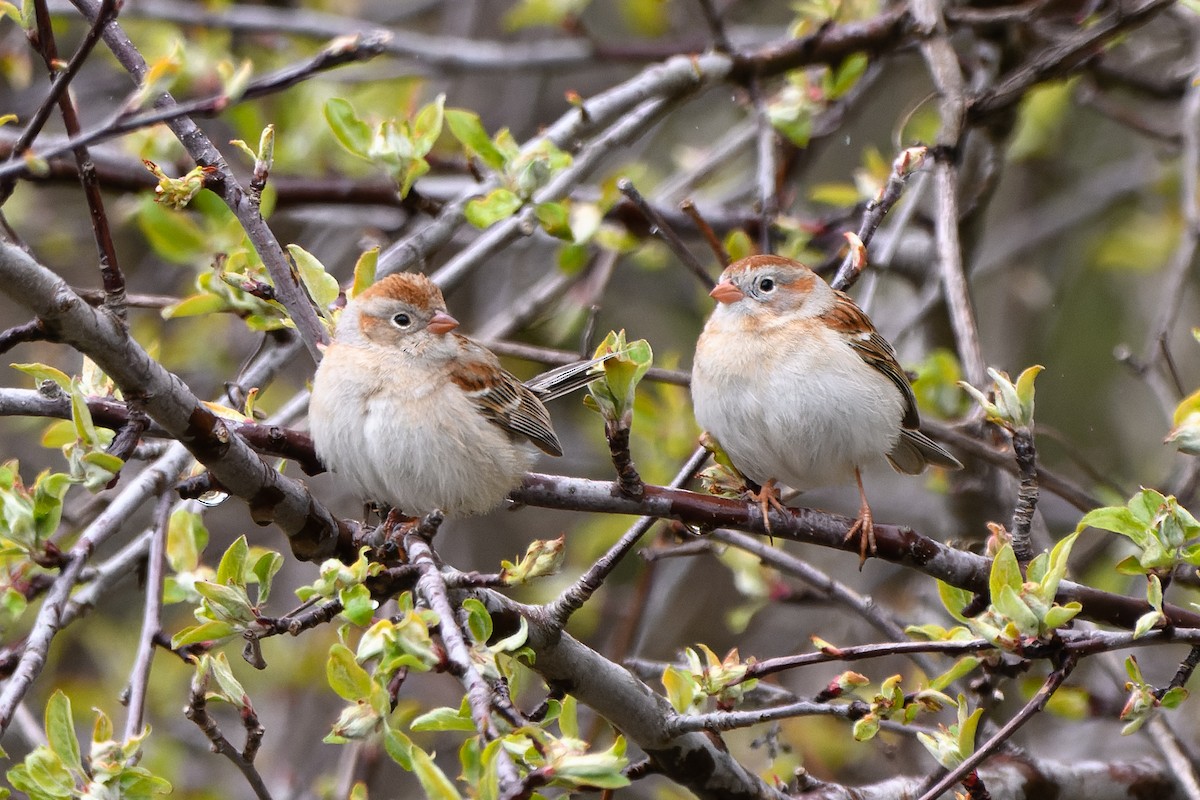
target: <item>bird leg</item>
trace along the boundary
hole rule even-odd
[[[855,476],[860,498],[860,506],[859,515],[843,540],[848,541],[858,534],[860,543],[859,547],[860,557],[859,570],[861,571],[868,555],[874,556],[877,551],[877,546],[874,531],[873,516],[864,491],[860,470],[856,466]]]
[[[769,537],[773,538],[773,532],[769,512],[773,508],[786,515],[786,508],[781,501],[775,479],[770,479],[756,489],[751,488],[754,484],[749,481],[746,493],[747,499],[753,500],[759,505],[761,512],[765,529]]]

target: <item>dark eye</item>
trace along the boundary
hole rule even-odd
[[[392,318],[395,325],[400,328],[406,328],[410,326],[412,320],[408,313],[401,312],[397,314]]]
[[[759,282],[759,290],[764,293],[771,293],[776,287],[776,283],[774,279],[770,277],[764,277]]]

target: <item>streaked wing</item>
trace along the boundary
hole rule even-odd
[[[892,345],[878,333],[865,313],[847,296],[839,292],[840,299],[845,301],[836,303],[823,317],[829,322],[831,327],[847,336],[850,345],[864,361],[885,375],[900,391],[904,399],[905,411],[901,424],[905,429],[919,429],[920,421],[915,396],[904,371],[900,365]]]
[[[464,391],[486,418],[509,433],[527,438],[543,451],[554,456],[561,456],[563,452],[552,426],[548,412],[537,396],[513,375],[502,368],[494,354],[481,346],[463,339],[467,345],[463,358],[454,364],[451,380]]]
[[[536,376],[524,384],[544,401],[552,400],[570,393],[584,387],[601,376],[599,372],[594,372],[592,368],[621,353],[613,352],[593,359],[566,364]]]

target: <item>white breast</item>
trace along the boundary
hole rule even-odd
[[[879,462],[898,440],[904,400],[883,374],[862,370],[861,359],[846,342],[829,337],[820,343],[781,352],[762,337],[742,336],[736,357],[725,357],[722,351],[702,343],[698,348],[693,370],[692,395],[697,422],[720,442],[736,466],[749,478],[760,484],[772,478],[799,490],[851,480],[855,468]],[[711,336],[715,326],[711,319],[700,342]]]
[[[356,368],[353,357],[330,359],[328,354],[316,374],[310,406],[310,427],[318,456],[329,469],[350,483],[366,499],[386,503],[416,516],[438,508],[451,517],[483,513],[499,506],[536,459],[537,449],[526,442],[514,442],[503,430],[486,420],[454,384],[412,376],[407,382],[398,374],[372,378],[372,371]]]

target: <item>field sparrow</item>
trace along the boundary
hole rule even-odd
[[[776,480],[795,489],[807,489],[855,479],[861,500],[859,516],[846,538],[859,534],[861,558],[875,551],[872,515],[863,488],[860,469],[886,458],[899,473],[918,474],[929,464],[957,470],[962,464],[921,432],[914,394],[890,344],[880,335],[864,312],[844,293],[834,290],[805,265],[776,255],[754,255],[727,267],[711,294],[718,302],[697,343],[692,376],[692,394],[696,421],[718,441],[740,473],[763,487],[755,494],[768,521],[768,503],[780,507],[775,487]]]
[[[326,467],[349,482],[365,499],[390,505],[411,515],[422,515],[436,508],[451,517],[484,513],[500,505],[536,459],[538,450],[558,457],[563,453],[543,402],[580,387],[598,377],[590,370],[595,361],[566,366],[525,384],[501,367],[498,358],[484,346],[453,332],[459,323],[447,313],[441,290],[424,275],[406,273],[387,276],[347,304],[315,376],[309,406],[310,429],[317,454]]]

